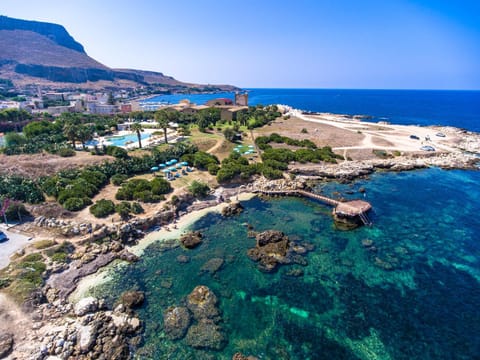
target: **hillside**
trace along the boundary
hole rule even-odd
[[[83,46],[79,43],[60,25],[40,22],[16,19],[0,16],[0,78],[11,80],[17,88],[24,89],[39,85],[44,88],[57,89],[79,88],[86,89],[115,89],[126,88],[131,89],[141,87],[156,91],[223,90],[235,90],[235,87],[227,85],[206,85],[186,83],[182,82],[158,72],[129,69],[112,69],[90,57],[86,53]]]

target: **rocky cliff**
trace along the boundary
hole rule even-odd
[[[80,88],[135,88],[139,86],[146,86],[154,90],[187,91],[192,88],[210,90],[236,90],[234,86],[222,85],[216,86],[185,83],[158,72],[145,71],[129,69],[112,69],[87,55],[83,46],[79,43],[60,25],[35,21],[30,21],[0,16],[0,78],[11,80],[17,88],[24,88],[34,84],[49,88]]]

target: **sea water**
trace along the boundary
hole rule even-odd
[[[434,125],[444,125],[453,126],[479,132],[480,128],[480,91],[413,90],[368,90],[346,89],[246,89],[249,93],[249,105],[255,105],[284,104],[299,109],[311,111],[355,115],[369,115],[368,121],[388,121],[395,124]],[[146,101],[162,101],[172,103],[177,103],[184,98],[200,105],[214,98],[225,98],[234,99],[234,93],[218,93],[216,94],[185,94],[163,95],[152,98]]]
[[[371,227],[362,227],[352,231],[341,231],[335,228],[329,207],[310,200],[297,198],[253,199],[242,203],[246,209],[238,216],[227,218],[215,213],[207,214],[191,227],[204,233],[203,243],[197,249],[187,250],[174,243],[157,242],[150,246],[137,263],[120,267],[114,272],[112,281],[90,291],[107,295],[109,302],[113,303],[123,291],[134,289],[146,291],[146,302],[138,312],[145,325],[144,343],[137,352],[137,359],[230,359],[236,351],[264,359],[475,359],[480,353],[480,187],[480,172],[428,169],[401,173],[377,173],[369,179],[346,184],[330,183],[317,185],[316,191],[331,196],[367,199],[375,210],[369,215],[375,224]],[[163,330],[163,313],[168,307],[184,304],[185,298],[198,285],[206,285],[217,295],[222,316],[222,328],[229,343],[220,351],[194,349],[188,346],[184,339],[173,341],[167,339]],[[255,239],[248,236],[247,223],[256,231],[273,229],[282,231],[296,242],[313,244],[315,249],[305,255],[305,264],[283,265],[274,273],[263,273],[247,255],[247,250],[255,245]],[[223,266],[215,274],[205,270],[204,265],[213,258],[223,259]]]

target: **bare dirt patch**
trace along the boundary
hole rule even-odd
[[[110,156],[96,156],[86,152],[76,152],[76,156],[63,158],[59,156],[46,153],[37,154],[9,155],[0,154],[0,173],[5,175],[9,174],[22,176],[30,178],[52,175],[59,171],[66,169],[83,167],[89,165],[102,163],[105,161],[112,161],[115,159]]]
[[[360,132],[359,133],[348,130],[340,129],[334,126],[324,124],[305,121],[295,117],[292,117],[288,120],[278,119],[270,124],[272,125],[253,130],[255,137],[260,136],[264,136],[275,133],[295,139],[308,139],[315,143],[319,147],[327,146],[336,147],[340,147],[356,145],[360,145],[364,139],[364,135]],[[302,129],[306,129],[307,133],[302,133]]]

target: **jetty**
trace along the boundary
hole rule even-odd
[[[305,190],[268,190],[256,189],[252,192],[272,196],[300,196],[316,200],[323,203],[334,207],[333,214],[335,217],[347,219],[353,219],[358,218],[365,226],[371,226],[372,224],[367,214],[372,208],[371,204],[367,201],[361,200],[341,201],[337,200]]]

